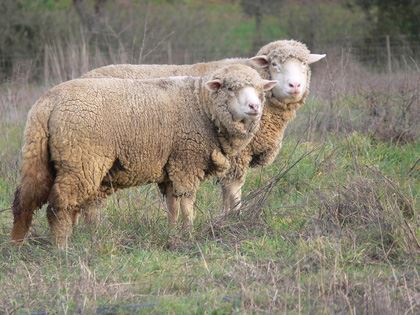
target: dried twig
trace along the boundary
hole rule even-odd
[[[5,212],[11,210],[12,210],[11,206],[10,208],[0,209],[0,213]]]
[[[320,148],[317,147],[299,156],[296,160],[289,164],[290,158],[284,165],[281,170],[264,185],[252,191],[244,198],[244,202],[240,209],[226,213],[223,213],[210,221],[203,229],[200,234],[204,237],[210,235],[214,238],[218,234],[217,232],[222,230],[226,233],[229,233],[235,240],[238,236],[237,231],[241,231],[250,227],[248,226],[256,227],[260,221],[258,220],[262,213],[268,198],[280,180],[300,162]],[[298,146],[298,143],[294,148],[291,157]]]

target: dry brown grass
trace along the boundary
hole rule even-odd
[[[329,55],[324,66],[315,65],[312,88],[314,92],[312,96],[317,104],[316,108],[307,108],[303,110],[308,114],[298,116],[299,123],[293,126],[309,125],[309,131],[305,137],[322,137],[327,134],[334,133],[343,135],[354,132],[360,132],[368,135],[379,141],[401,144],[418,141],[420,134],[420,88],[420,82],[419,69],[414,65],[409,69],[400,69],[391,74],[369,70],[368,68],[355,61],[350,54]],[[295,132],[299,130],[288,130]]]
[[[415,202],[404,194],[398,184],[385,176],[378,169],[368,168],[363,175],[348,177],[344,183],[335,183],[326,191],[319,191],[315,203],[319,213],[308,230],[309,237],[320,236],[334,236],[351,248],[361,247],[363,254],[360,263],[377,262],[387,262],[394,259],[399,260],[415,259],[420,253],[420,244],[415,232],[419,224],[418,213],[414,212]]]

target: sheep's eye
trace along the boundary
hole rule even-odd
[[[273,61],[271,65],[274,67],[277,66],[277,63],[274,62]]]
[[[230,92],[233,92],[233,88],[229,87],[226,89]]]

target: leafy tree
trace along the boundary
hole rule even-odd
[[[401,34],[415,36],[420,36],[420,1],[416,0],[355,0],[349,3],[351,7],[355,5],[361,7],[364,11],[368,19],[372,24],[371,35],[375,36],[382,35],[397,35]]]

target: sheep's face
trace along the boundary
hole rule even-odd
[[[270,77],[280,82],[273,88],[273,95],[279,100],[286,103],[290,103],[297,102],[301,100],[307,88],[308,75],[309,73],[309,68],[307,64],[293,58],[288,58],[285,62],[281,63],[275,60],[272,60],[269,66]]]
[[[307,89],[309,80],[310,72],[309,65],[320,60],[326,56],[325,54],[309,54],[306,58],[306,63],[294,57],[290,57],[284,60],[274,54],[269,56],[263,55],[256,56],[250,59],[258,68],[267,68],[271,79],[276,80],[280,83],[273,89],[273,94],[275,98],[282,102],[289,103],[298,102],[301,100]]]
[[[263,96],[262,92],[257,91],[254,87],[246,86],[236,91],[228,88],[228,92],[230,96],[228,106],[229,110],[232,114],[235,121],[245,120],[248,119],[252,120],[257,119],[261,116],[262,112],[262,104]]]
[[[227,97],[227,107],[232,116],[234,121],[251,121],[261,119],[264,96],[264,92],[272,89],[277,83],[277,81],[267,80],[261,80],[261,83],[257,87],[251,86],[245,86],[237,88],[225,84],[221,81],[216,79],[206,83],[206,87],[211,91],[225,94]]]

